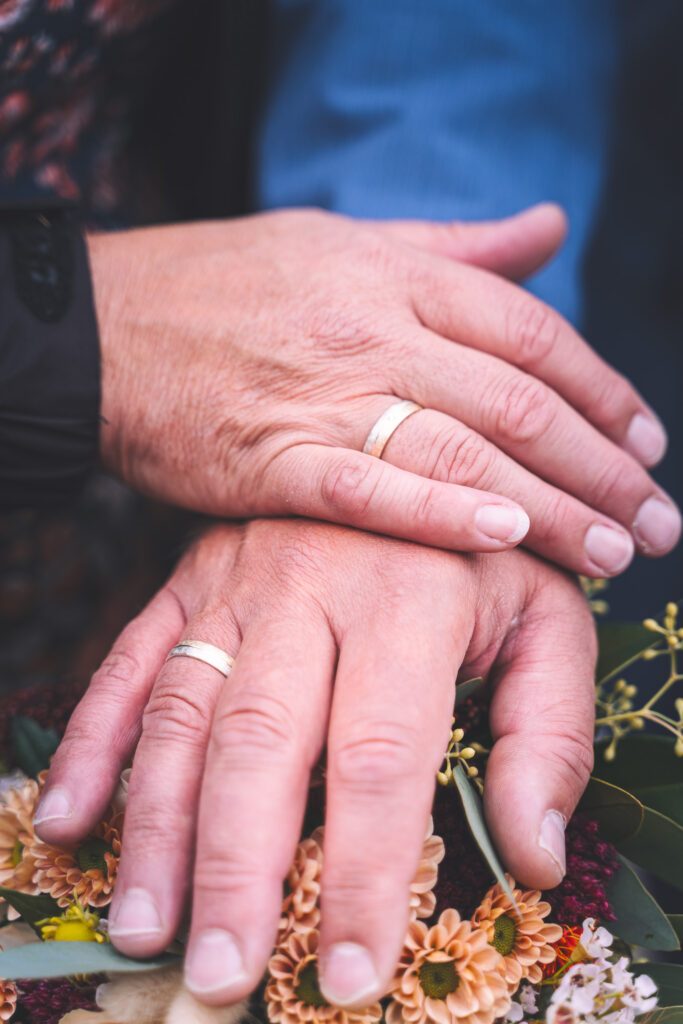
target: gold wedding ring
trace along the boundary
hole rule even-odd
[[[200,641],[190,640],[185,640],[172,648],[167,656],[167,660],[176,657],[190,657],[200,661],[214,668],[226,678],[231,674],[235,659],[225,651],[211,644]]]
[[[388,442],[398,427],[410,416],[416,412],[421,411],[423,407],[411,400],[401,400],[389,406],[373,425],[362,448],[364,453],[381,459],[384,450]]]

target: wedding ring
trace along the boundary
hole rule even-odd
[[[190,640],[185,640],[172,648],[167,656],[167,660],[176,657],[190,657],[200,661],[214,668],[226,678],[231,674],[235,659],[225,651],[211,644],[200,641]]]
[[[389,406],[373,425],[368,435],[363,448],[363,453],[368,454],[377,458],[381,458],[386,445],[398,427],[410,416],[419,411],[424,407],[410,400],[401,400]]]

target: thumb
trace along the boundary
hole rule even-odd
[[[554,256],[563,242],[567,232],[567,219],[561,207],[552,203],[541,203],[510,217],[496,221],[464,222],[391,221],[377,225],[383,233],[433,254],[473,264],[514,280],[523,279],[537,270]]]
[[[495,689],[491,707],[491,728],[495,743],[486,770],[485,811],[491,832],[507,868],[522,885],[543,889],[558,886],[566,871],[564,828],[585,788],[593,765],[595,629],[584,598],[566,578],[556,575],[530,600],[494,681]]]

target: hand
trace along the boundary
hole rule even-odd
[[[519,542],[531,518],[528,546],[575,571],[608,577],[624,569],[634,555],[631,531],[643,553],[660,554],[672,548],[680,532],[680,514],[641,466],[655,463],[666,447],[662,427],[631,386],[600,359],[560,316],[514,285],[462,260],[463,256],[507,272],[525,271],[556,247],[565,226],[558,209],[545,206],[501,224],[473,228],[420,224],[364,224],[317,211],[278,212],[234,221],[154,228],[91,237],[90,248],[103,355],[101,450],[105,464],[138,489],[171,502],[230,517],[295,514],[342,523],[455,550],[501,551]],[[372,424],[399,396],[426,406],[398,428],[380,461],[360,451]]]
[[[110,922],[112,941],[126,954],[145,956],[162,951],[178,929],[194,863],[192,924],[187,959],[187,984],[199,998],[216,1005],[243,997],[259,982],[275,938],[285,876],[299,838],[310,770],[327,743],[327,810],[322,901],[322,985],[329,1000],[341,1004],[369,1003],[390,981],[406,929],[408,887],[419,861],[435,780],[450,728],[456,674],[487,674],[494,688],[490,720],[495,741],[486,774],[486,813],[499,849],[512,874],[523,884],[547,888],[561,881],[565,859],[562,820],[572,813],[592,765],[595,642],[591,617],[579,589],[556,570],[520,551],[493,557],[458,555],[306,521],[289,520],[216,527],[196,543],[166,586],[121,636],[75,713],[53,763],[36,821],[41,838],[58,845],[78,842],[100,818],[140,735],[129,786],[124,846]],[[163,659],[180,638],[206,640],[238,656],[227,683],[212,667],[186,658]],[[359,945],[356,967],[334,956],[340,942]]]

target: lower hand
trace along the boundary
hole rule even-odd
[[[240,999],[259,983],[275,938],[285,877],[300,833],[311,768],[327,743],[327,809],[322,899],[321,962],[323,991],[335,1004],[370,1002],[387,988],[406,931],[408,890],[419,860],[438,770],[450,730],[456,674],[488,676],[493,689],[491,725],[495,741],[486,773],[485,805],[488,822],[505,863],[520,883],[545,889],[560,883],[564,870],[563,820],[571,815],[592,767],[595,645],[593,625],[585,600],[572,582],[531,555],[463,556],[295,519],[215,527],[194,544],[168,583],[118,640],[77,710],[54,760],[36,820],[41,838],[58,845],[78,842],[103,815],[121,771],[137,745],[129,788],[124,848],[109,922],[116,947],[135,957],[157,954],[174,938],[191,888],[193,909],[187,960],[187,986],[206,1003],[221,1004]],[[213,668],[188,658],[163,659],[180,639],[204,640],[238,656],[228,682]],[[355,963],[334,954],[340,943],[354,943]]]
[[[519,542],[531,522],[527,543],[533,550],[579,573],[610,576],[626,568],[637,544],[642,552],[659,555],[673,548],[681,528],[678,510],[644,470],[664,452],[665,436],[653,413],[627,382],[603,362],[563,319],[522,289],[472,263],[509,273],[526,272],[553,252],[565,229],[561,212],[547,205],[496,225],[368,224],[317,211],[283,211],[233,221],[171,226],[91,236],[90,251],[102,348],[102,455],[105,465],[143,492],[208,513],[236,517],[294,514],[342,523],[453,550],[504,551]],[[361,451],[373,424],[399,397],[425,407],[403,423],[387,444],[383,462]]]

